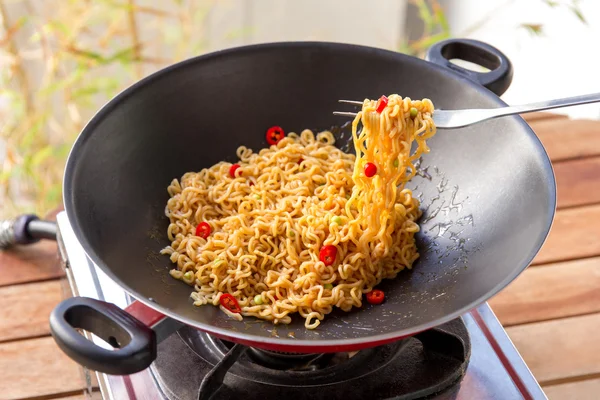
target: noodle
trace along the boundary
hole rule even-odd
[[[196,306],[208,304],[219,306],[221,296],[226,292],[237,298],[243,316],[252,316],[277,323],[291,323],[291,314],[298,313],[305,319],[305,327],[313,330],[334,307],[347,311],[362,305],[363,294],[370,292],[383,278],[393,278],[404,268],[410,268],[419,256],[414,236],[420,230],[416,221],[420,217],[419,202],[404,185],[415,175],[414,161],[429,150],[425,141],[436,132],[432,119],[433,105],[430,100],[415,101],[392,94],[384,111],[377,113],[377,100],[365,100],[352,126],[356,155],[345,153],[335,147],[332,133],[325,131],[315,135],[308,129],[299,134],[291,133],[277,143],[256,153],[242,145],[237,151],[240,166],[234,177],[230,176],[230,163],[222,162],[196,173],[187,173],[169,184],[166,214],[170,221],[168,236],[172,243],[162,251],[177,267],[170,272],[173,277],[195,287],[191,295]],[[320,250],[327,245],[335,246],[337,254],[333,263],[328,265],[319,259]],[[206,239],[196,235],[196,226],[204,221],[210,225],[211,233]],[[377,173],[370,178],[365,175],[366,162],[377,165]],[[226,313],[240,319],[239,314],[232,313],[221,307]],[[411,155],[413,143],[417,146]]]

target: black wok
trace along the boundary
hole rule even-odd
[[[272,125],[281,125],[286,131],[321,130],[343,125],[347,121],[331,114],[341,106],[336,100],[374,98],[394,92],[414,99],[431,98],[437,109],[492,108],[505,105],[498,97],[511,84],[512,65],[500,51],[477,41],[453,40],[435,45],[429,52],[429,62],[389,51],[352,45],[328,43],[278,43],[235,48],[194,58],[164,69],[130,87],[105,106],[87,125],[75,143],[69,158],[64,179],[64,202],[69,221],[90,259],[139,301],[130,311],[144,322],[140,323],[123,311],[89,299],[72,298],[59,305],[51,317],[52,332],[59,345],[79,363],[112,373],[127,373],[147,367],[155,356],[156,334],[147,327],[165,316],[234,342],[267,349],[298,352],[323,352],[359,349],[397,340],[456,318],[490,298],[508,284],[532,261],[548,234],[555,210],[555,182],[550,162],[538,138],[520,117],[505,117],[458,130],[440,131],[430,142],[431,152],[422,159],[419,175],[409,185],[421,198],[424,211],[417,243],[422,256],[411,271],[402,272],[396,279],[384,281],[380,286],[386,293],[386,302],[379,306],[367,305],[348,313],[335,311],[314,331],[305,330],[303,318],[296,317],[290,326],[276,326],[246,317],[242,323],[232,320],[214,306],[193,307],[190,287],[169,277],[170,260],[156,254],[169,243],[166,234],[168,221],[163,212],[168,198],[167,184],[187,171],[196,171],[223,160],[234,161],[236,148],[242,144],[257,150],[266,146],[264,131]],[[76,333],[72,326],[89,329],[123,348],[115,351],[102,350]],[[490,73],[474,73],[447,61],[452,58],[462,58],[490,68]],[[342,149],[350,139],[347,128],[334,128]]]

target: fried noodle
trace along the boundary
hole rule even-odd
[[[176,266],[169,274],[195,287],[191,295],[196,306],[208,304],[219,306],[222,293],[229,293],[237,299],[243,315],[285,324],[290,323],[292,314],[299,313],[305,320],[305,327],[313,330],[334,307],[347,311],[362,305],[363,294],[370,292],[383,278],[393,278],[402,270],[411,267],[419,255],[414,236],[418,232],[419,202],[405,185],[416,173],[414,161],[430,150],[425,142],[437,132],[432,120],[433,104],[427,99],[414,101],[392,94],[384,111],[377,113],[378,100],[365,100],[351,127],[356,155],[345,153],[334,146],[334,136],[328,130],[315,135],[308,129],[299,134],[291,133],[277,143],[256,153],[242,145],[237,151],[240,167],[233,178],[229,175],[230,163],[222,162],[198,172],[190,172],[169,184],[166,214],[169,219],[168,238],[172,243],[162,251]],[[335,262],[329,266],[319,259],[320,248],[331,244],[338,250]],[[212,232],[207,239],[195,235],[195,227],[203,221],[208,222]],[[378,169],[374,177],[367,177],[364,171],[366,162],[374,163]],[[221,306],[226,313],[241,320],[241,315],[229,312]]]

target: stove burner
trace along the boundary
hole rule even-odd
[[[389,345],[371,348],[351,353],[339,353],[305,354],[276,352],[248,347],[244,354],[240,356],[235,365],[228,373],[242,378],[269,385],[296,387],[297,386],[315,386],[337,384],[371,374],[390,363],[401,351],[403,347],[409,343],[409,339],[396,342]],[[180,337],[197,356],[214,366],[223,360],[235,346],[233,343],[222,341],[198,330],[184,328],[178,332]]]
[[[286,396],[296,399],[369,398],[374,400],[382,398],[417,399],[437,393],[453,386],[464,374],[470,353],[469,336],[463,323],[460,319],[410,338],[386,345],[351,353],[307,354],[284,353],[245,347],[222,341],[202,332],[186,327],[159,345],[158,357],[152,368],[161,388],[169,400],[214,399],[259,399],[264,400]]]
[[[264,367],[278,370],[289,371],[313,371],[333,366],[345,362],[358,352],[344,353],[302,353],[284,352],[248,347],[248,356],[256,363]],[[227,349],[231,349],[235,344],[227,341],[219,340]],[[190,343],[194,343],[193,339]]]
[[[290,371],[306,371],[322,369],[329,363],[335,354],[334,353],[312,354],[293,353],[272,351],[253,348],[248,348],[247,354],[257,363],[265,367],[274,369]]]

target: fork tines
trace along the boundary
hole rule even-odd
[[[334,111],[333,113],[334,115],[347,116],[354,117],[358,114],[357,113],[349,112],[344,112]],[[344,103],[357,105],[361,105],[364,103],[360,101],[344,100],[337,100],[341,103]]]

